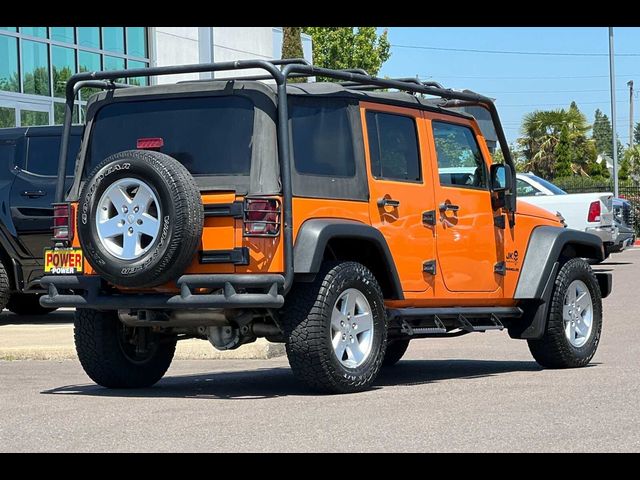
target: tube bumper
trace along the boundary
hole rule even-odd
[[[181,293],[173,295],[146,293],[132,293],[109,291],[105,284],[99,276],[49,275],[42,277],[40,284],[48,292],[40,298],[40,304],[44,307],[72,307],[108,310],[127,309],[170,309],[211,308],[280,308],[284,303],[284,297],[280,293],[284,284],[284,276],[275,274],[213,274],[211,275],[183,275],[176,282]],[[217,293],[197,294],[192,291],[198,288],[216,289]],[[251,294],[245,291],[251,289]]]

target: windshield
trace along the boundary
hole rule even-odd
[[[85,177],[99,163],[112,154],[126,150],[136,149],[138,140],[150,138],[163,140],[160,151],[177,159],[195,176],[249,176],[251,164],[254,110],[252,101],[240,96],[214,96],[210,97],[194,97],[137,101],[116,102],[103,106],[95,115],[84,171]]]
[[[527,176],[533,179],[549,190],[555,195],[565,195],[568,193],[563,190],[548,181],[541,178],[537,176],[532,174],[528,174]]]

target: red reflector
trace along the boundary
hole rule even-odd
[[[137,140],[136,149],[159,149],[164,146],[164,142],[162,138],[141,138]]]
[[[599,222],[601,218],[601,210],[600,201],[595,201],[590,204],[588,215],[588,222]]]

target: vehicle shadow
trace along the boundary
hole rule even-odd
[[[4,309],[0,314],[0,326],[11,325],[41,325],[65,323],[73,323],[74,317],[74,311],[72,310],[55,311],[44,315],[17,315]]]
[[[614,265],[631,265],[634,263],[632,262],[618,262],[610,261],[606,261],[599,264],[603,266]]]
[[[297,381],[288,367],[274,367],[245,371],[221,372],[189,375],[167,376],[154,387],[145,389],[105,389],[94,384],[72,385],[63,386],[42,391],[41,394],[94,396],[105,397],[173,398],[224,399],[263,399],[295,395],[300,396],[315,395]],[[408,385],[418,385],[457,379],[474,379],[514,372],[535,372],[541,370],[540,366],[532,361],[494,361],[454,359],[456,360],[403,360],[393,367],[383,369],[372,389]]]

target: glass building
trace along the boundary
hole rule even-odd
[[[0,27],[0,127],[61,124],[64,113],[65,82],[72,74],[85,71],[108,70],[143,67],[149,65],[148,29],[144,27]],[[87,96],[93,93],[83,90],[74,113],[75,121],[82,121]],[[130,83],[145,84],[146,79],[130,79]]]
[[[253,58],[280,58],[282,31],[280,27],[0,27],[0,128],[7,127],[62,124],[64,113],[65,83],[72,74],[85,71],[114,70],[155,66],[235,60]],[[212,78],[212,73],[176,76],[127,79],[130,84],[164,83],[187,79]],[[94,91],[82,89],[74,111],[74,122],[84,123],[86,100]],[[303,33],[302,40],[305,58],[312,60],[311,38]],[[227,76],[231,72],[219,72],[216,76]],[[245,71],[246,74],[263,73],[259,71]]]

